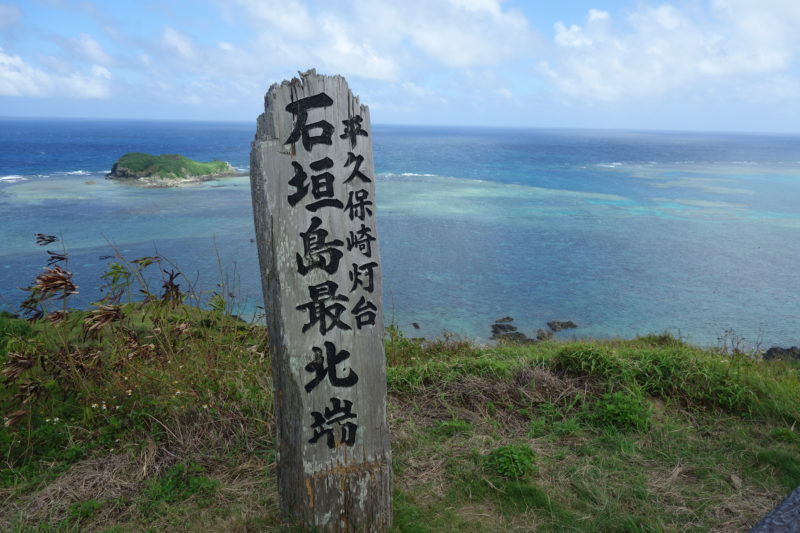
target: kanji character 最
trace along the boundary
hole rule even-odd
[[[320,332],[323,336],[336,327],[344,330],[353,329],[341,320],[341,316],[347,308],[339,302],[350,300],[346,296],[337,294],[338,284],[332,281],[326,281],[320,284],[308,286],[311,301],[296,306],[296,310],[307,311],[309,315],[309,321],[302,328],[303,333],[318,324]]]

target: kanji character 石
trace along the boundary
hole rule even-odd
[[[293,144],[302,137],[302,143],[306,151],[310,151],[314,145],[319,144],[332,145],[332,135],[334,131],[334,126],[325,120],[318,121],[310,124],[306,124],[308,117],[308,109],[326,107],[332,105],[333,101],[329,96],[324,93],[319,94],[300,99],[287,105],[285,109],[295,115],[294,128],[284,144]],[[316,129],[322,130],[321,134],[317,135],[311,135],[311,131]]]

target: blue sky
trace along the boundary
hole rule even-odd
[[[321,73],[345,75],[353,89],[371,107],[374,123],[407,124],[800,132],[800,0],[691,0],[668,2],[637,0],[556,1],[488,0],[106,0],[50,0],[0,1],[0,116],[196,119],[201,120],[255,120],[268,86],[314,66]]]

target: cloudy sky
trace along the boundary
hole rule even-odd
[[[464,125],[800,132],[800,0],[678,0],[663,3],[644,0],[297,0],[48,0],[0,1],[0,116],[15,116],[255,120],[268,86],[314,66],[321,73],[345,75],[353,88],[371,108],[374,122],[387,124]]]

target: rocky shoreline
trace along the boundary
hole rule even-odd
[[[223,178],[248,176],[248,172],[242,172],[234,170],[228,173],[213,174],[175,178],[167,178],[159,176],[124,177],[114,176],[110,173],[106,175],[106,179],[114,180],[141,187],[150,188],[171,188],[184,186],[207,181]]]
[[[491,340],[519,344],[530,344],[551,339],[554,333],[567,329],[574,329],[580,327],[572,321],[559,321],[553,320],[547,322],[548,331],[542,328],[537,330],[535,338],[532,338],[519,331],[517,327],[511,324],[514,320],[510,315],[496,320],[491,326]]]
[[[522,332],[513,324],[514,318],[509,315],[495,320],[490,326],[491,335],[489,339],[502,344],[528,345],[550,340],[554,338],[555,333],[581,327],[571,320],[565,321],[551,320],[546,323],[547,328],[540,328],[536,330],[535,336],[531,337]],[[751,355],[766,361],[777,360],[793,360],[800,361],[800,347],[794,346],[787,348],[773,346],[766,350],[756,350]],[[412,326],[416,329],[422,328],[418,322],[413,322]],[[417,337],[413,340],[423,341],[426,339]]]

